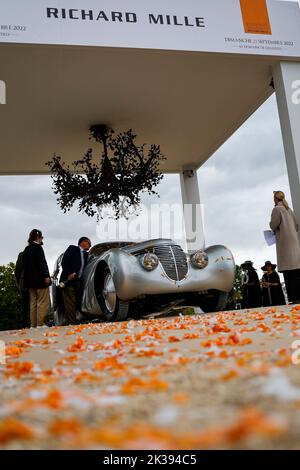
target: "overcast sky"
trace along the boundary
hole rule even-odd
[[[274,94],[201,168],[198,172],[201,200],[204,204],[206,245],[223,243],[230,248],[238,264],[247,259],[252,259],[261,275],[260,267],[268,259],[276,261],[275,247],[266,247],[262,232],[268,228],[270,216],[273,206],[273,190],[282,190],[286,193],[288,201],[291,201],[285,160],[276,102]],[[64,215],[57,206],[56,199],[51,188],[51,178],[46,176],[25,177],[21,176],[0,176],[0,205],[1,219],[0,242],[0,265],[5,264],[11,261],[15,261],[19,251],[25,247],[28,234],[32,228],[41,228],[45,236],[45,251],[51,270],[55,258],[71,243],[76,243],[78,238],[83,235],[89,236],[94,243],[98,243],[96,221],[78,213],[75,209]],[[179,180],[178,175],[167,175],[158,189],[161,196],[159,202],[156,198],[144,199],[146,203],[154,202],[181,203]]]

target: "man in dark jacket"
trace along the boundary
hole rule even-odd
[[[28,241],[28,245],[23,252],[24,285],[24,288],[29,288],[30,306],[30,319],[31,327],[41,326],[44,325],[46,316],[48,312],[50,300],[49,293],[49,286],[51,282],[49,271],[44,252],[42,247],[43,243],[43,236],[41,230],[33,229],[30,233]]]
[[[88,260],[88,253],[91,247],[91,240],[87,237],[81,237],[78,242],[78,246],[70,245],[64,253],[61,264],[62,268],[62,273],[59,281],[64,285],[63,292],[63,296],[66,320],[66,324],[77,324],[77,313],[80,309],[82,293],[82,287],[81,283],[82,279],[82,275]]]

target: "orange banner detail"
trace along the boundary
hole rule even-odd
[[[272,34],[268,11],[267,3],[266,0],[240,0],[241,7],[244,26],[246,33],[259,34]]]

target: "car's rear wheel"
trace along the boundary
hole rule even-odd
[[[103,270],[99,279],[100,283],[100,292],[98,296],[100,307],[107,321],[125,321],[127,318],[129,310],[129,302],[122,301],[118,296],[116,290],[112,275],[107,265]]]
[[[222,311],[226,308],[227,303],[229,294],[225,292],[217,291],[212,291],[207,294],[208,295],[201,296],[201,298],[199,301],[199,307],[206,313]]]

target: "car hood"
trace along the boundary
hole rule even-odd
[[[145,241],[143,242],[137,243],[133,246],[128,245],[121,248],[123,252],[124,251],[132,254],[137,253],[146,249],[151,248],[162,245],[178,245],[173,240],[169,239],[154,239],[152,240]]]

